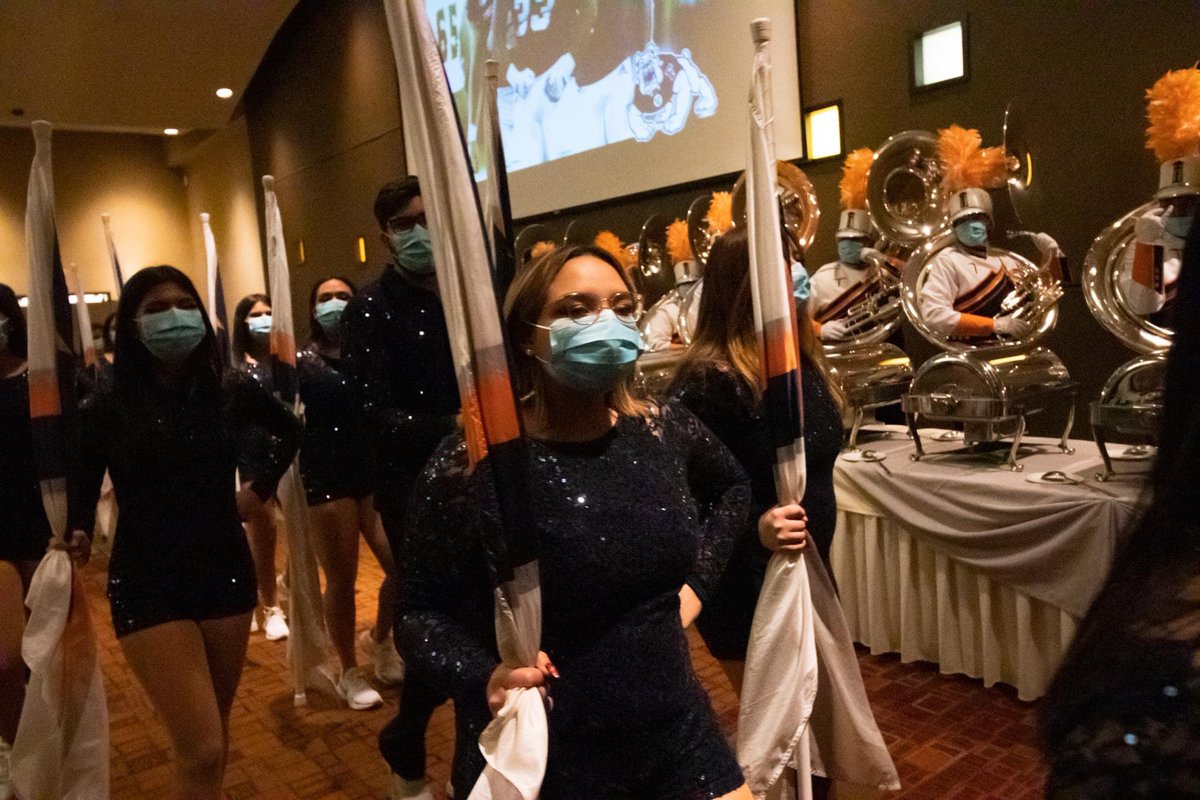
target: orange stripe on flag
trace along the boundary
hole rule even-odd
[[[478,378],[477,389],[482,409],[488,443],[495,445],[518,439],[520,435],[520,426],[512,388],[507,370],[482,373]]]
[[[767,370],[766,379],[784,375],[798,369],[797,344],[791,319],[771,321],[765,326],[763,347]]]
[[[294,336],[284,331],[272,329],[270,336],[270,343],[271,353],[277,357],[280,361],[294,367],[296,364],[296,350]]]
[[[472,391],[463,404],[461,418],[464,430],[464,437],[468,452],[469,465],[472,467],[486,457],[488,451],[488,447],[481,414],[479,398],[477,392]]]
[[[41,418],[59,416],[62,412],[61,398],[56,373],[52,370],[39,370],[29,372],[30,417],[35,418]]]

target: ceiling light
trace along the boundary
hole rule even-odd
[[[162,133],[168,136],[173,136],[178,135],[179,131],[177,128],[165,128]]]
[[[232,89],[225,87],[216,89],[216,94],[219,98],[224,99],[228,99],[232,97],[234,93]]]

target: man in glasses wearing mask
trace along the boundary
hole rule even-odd
[[[350,300],[343,313],[343,359],[348,376],[360,393],[365,440],[373,444],[375,463],[375,501],[394,555],[401,568],[403,525],[408,497],[426,462],[440,440],[454,429],[460,403],[446,324],[437,285],[431,242],[417,177],[387,183],[378,193],[374,207],[381,240],[392,257],[378,278]],[[425,730],[432,712],[446,700],[411,673],[405,680],[398,716],[380,733],[380,748],[393,773],[390,798],[433,798],[425,784]],[[390,638],[377,646],[394,646]]]

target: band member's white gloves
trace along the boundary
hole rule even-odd
[[[1037,232],[1032,234],[1031,238],[1043,258],[1058,254],[1061,250],[1060,246],[1054,238],[1043,232]]]
[[[820,330],[819,334],[822,341],[839,341],[846,338],[847,330],[847,325],[844,320],[831,320],[822,324]]]
[[[999,316],[994,319],[994,330],[996,334],[1007,336],[1014,338],[1020,338],[1026,335],[1030,331],[1032,327],[1030,323],[1018,318],[1011,316]]]

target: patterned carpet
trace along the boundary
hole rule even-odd
[[[1036,706],[1019,701],[1008,687],[984,688],[977,680],[941,675],[930,665],[904,665],[894,656],[875,657],[860,652],[860,662],[873,709],[900,772],[903,790],[889,797],[911,800],[1033,800],[1041,797],[1043,770],[1035,739]],[[376,749],[376,735],[395,713],[397,691],[384,691],[385,707],[368,712],[346,710],[333,695],[310,691],[308,708],[294,709],[286,664],[286,642],[268,643],[261,634],[254,634],[231,722],[232,744],[225,787],[230,800],[296,800],[312,798],[384,798],[388,772]],[[104,588],[104,558],[99,558],[87,568],[89,601],[98,627],[111,717],[112,797],[117,800],[166,797],[172,773],[168,740],[143,692],[125,663],[112,631]],[[693,660],[726,730],[732,735],[736,724],[736,698],[721,669],[693,635]],[[439,708],[428,733],[429,777],[439,800],[443,799],[453,741],[452,708]],[[381,571],[363,547],[358,594],[360,629],[370,624]]]

